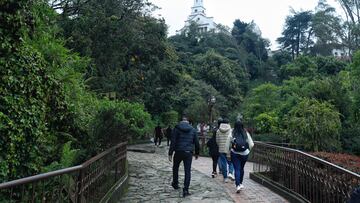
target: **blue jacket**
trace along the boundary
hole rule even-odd
[[[193,152],[194,148],[194,144],[195,146],[195,154],[198,155],[199,153],[199,143],[197,134],[195,129],[187,122],[182,121],[177,125],[175,127],[172,132],[171,139],[171,143],[168,155],[172,155],[174,151],[189,151]]]

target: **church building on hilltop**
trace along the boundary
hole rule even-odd
[[[194,0],[194,4],[192,8],[191,9],[191,13],[188,18],[185,22],[185,26],[180,30],[177,31],[178,35],[179,34],[187,30],[187,29],[191,24],[193,22],[197,24],[198,26],[199,32],[205,32],[213,30],[217,29],[216,28],[216,23],[214,23],[213,18],[214,17],[207,17],[205,12],[206,10],[203,4],[203,0]]]

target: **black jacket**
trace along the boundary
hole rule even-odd
[[[218,146],[216,142],[216,136],[217,135],[213,136],[209,139],[207,143],[207,147],[209,148],[209,155],[212,156],[219,156],[219,150]]]
[[[194,148],[194,144],[195,146],[195,154],[198,155],[199,153],[199,143],[197,134],[195,129],[187,122],[182,121],[173,129],[171,137],[171,143],[168,155],[172,155],[174,151],[189,151],[193,152]]]
[[[166,136],[169,140],[171,137],[172,129],[169,127],[166,129]]]

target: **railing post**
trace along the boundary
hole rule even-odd
[[[298,193],[300,192],[299,185],[299,172],[298,174],[299,165],[298,167],[299,160],[296,153],[292,153],[294,154],[295,165],[294,172],[294,191]]]
[[[79,172],[78,181],[77,196],[77,201],[75,202],[80,203],[86,202],[84,201],[83,192],[85,191],[82,191],[84,186],[83,180],[84,176],[84,169],[82,168]]]
[[[116,183],[118,178],[117,179],[118,175],[118,167],[119,165],[117,161],[115,164],[115,175],[114,173],[115,177],[114,183]],[[117,148],[115,151],[115,155],[114,159],[117,160],[118,156],[119,158],[120,152],[119,154],[120,148]]]

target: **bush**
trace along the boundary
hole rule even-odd
[[[340,143],[340,139],[339,132],[341,128],[340,118],[340,114],[335,108],[335,107],[327,102],[320,102],[314,99],[309,99],[305,98],[299,103],[293,107],[287,116],[286,120],[286,124],[288,127],[288,132],[291,132],[290,137],[292,143],[304,145],[305,149],[314,151],[331,150],[329,151],[338,150],[341,148]]]
[[[178,112],[172,110],[172,111],[165,112],[161,115],[162,119],[162,123],[166,126],[170,125],[171,126],[175,126],[177,123],[179,119],[179,116]]]
[[[97,147],[90,150],[98,152],[108,148],[122,141],[130,141],[135,140],[144,139],[146,135],[152,131],[154,125],[151,119],[151,115],[144,110],[144,106],[140,104],[135,103],[133,104],[128,102],[122,101],[117,101],[101,100],[98,107],[98,112],[91,125],[91,132],[90,132],[92,140],[90,140],[92,145],[87,145]]]
[[[256,127],[257,131],[260,133],[266,133],[275,132],[275,134],[278,130],[278,119],[274,113],[263,113],[255,117]]]
[[[352,128],[345,129],[342,131],[341,136],[342,147],[345,152],[353,154],[360,156],[360,127],[350,127]]]

